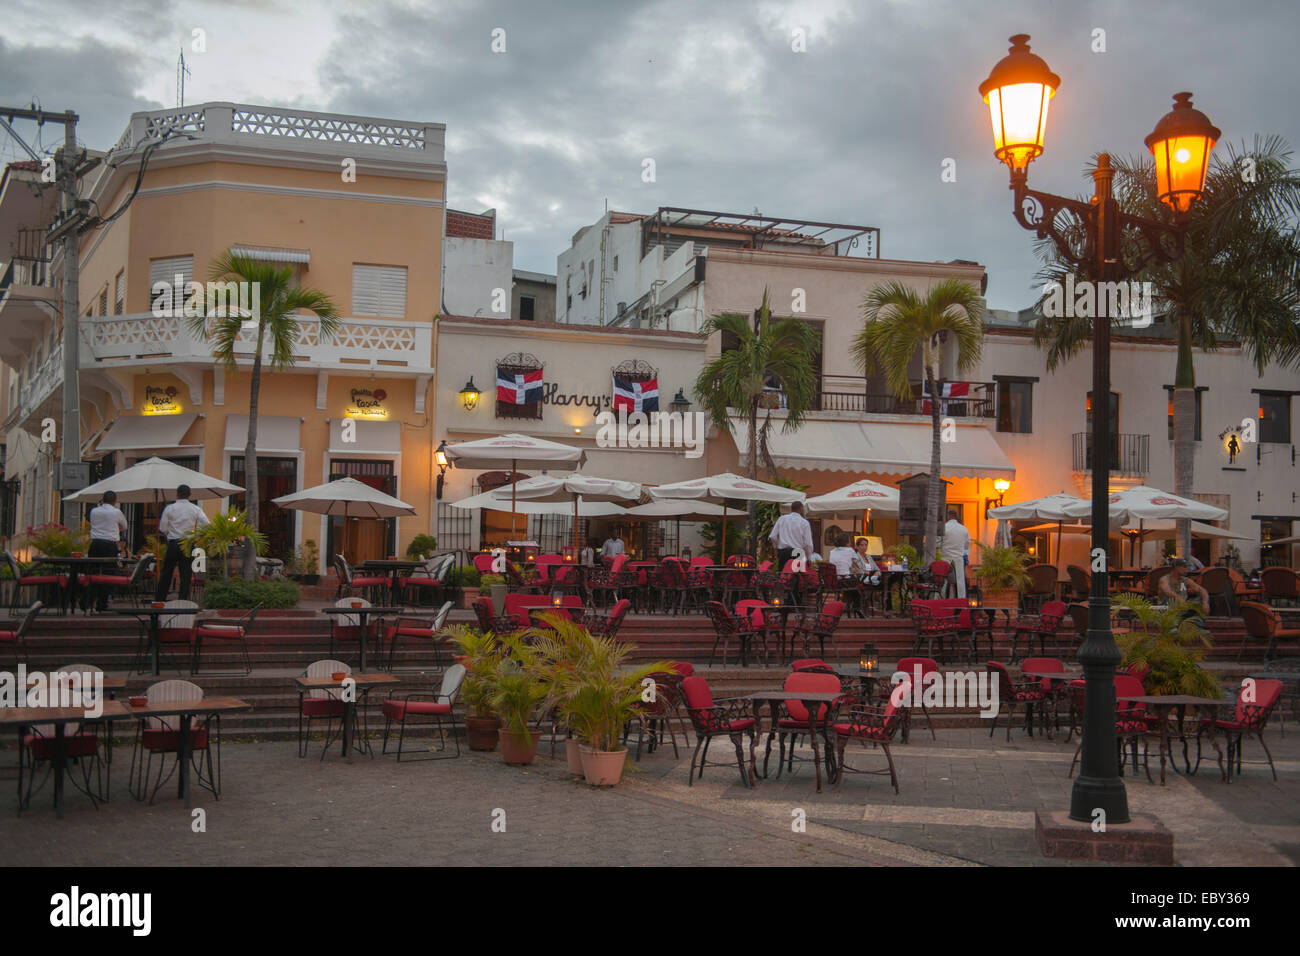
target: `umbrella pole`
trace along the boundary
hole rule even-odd
[[[518,540],[516,523],[517,493],[516,485],[517,483],[517,460],[512,459],[511,485],[512,487],[512,523],[511,532],[513,540]]]
[[[575,562],[577,561],[579,553],[579,496],[575,494],[574,499],[573,535],[574,555]]]
[[[721,528],[720,547],[720,564],[725,564],[726,558],[726,544],[727,512],[726,504],[724,499],[723,511]]]
[[[1059,574],[1059,569],[1062,533],[1063,522],[1058,519],[1058,537],[1056,555],[1056,565],[1058,569],[1058,576]]]

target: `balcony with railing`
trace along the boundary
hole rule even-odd
[[[862,377],[833,375],[823,375],[814,402],[814,410],[829,412],[846,412],[859,414],[921,416],[929,419],[931,414],[930,399],[924,396],[923,382],[911,382],[911,397],[904,398],[882,391],[878,384]],[[966,394],[945,396],[939,399],[940,414],[945,417],[991,419],[996,417],[996,383],[988,382],[951,383],[964,386]]]
[[[1148,474],[1149,460],[1149,434],[1118,433],[1111,436],[1110,453],[1110,474],[1119,477],[1144,477]],[[1073,470],[1077,473],[1090,472],[1093,467],[1093,444],[1091,434],[1086,432],[1073,433]]]
[[[432,356],[432,326],[391,319],[344,317],[334,337],[322,340],[318,321],[307,316],[300,320],[300,332],[296,358],[300,368],[344,368],[350,366],[396,371],[428,372]],[[166,357],[178,363],[194,362],[208,365],[212,360],[211,344],[194,335],[187,319],[179,314],[139,314],[100,316],[83,319],[83,342],[90,343],[81,356],[81,368],[125,365]],[[251,325],[240,332],[236,345],[236,356],[252,358],[257,330]]]

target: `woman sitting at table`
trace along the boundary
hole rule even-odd
[[[856,554],[850,545],[851,537],[846,533],[840,533],[836,539],[835,546],[829,553],[827,559],[836,569],[837,576],[841,578],[847,578],[852,576],[852,565]]]
[[[868,537],[858,537],[850,573],[866,582],[873,585],[879,584],[881,576],[879,567],[868,552],[870,543]]]
[[[1210,609],[1208,592],[1198,584],[1186,577],[1187,562],[1181,558],[1175,558],[1170,563],[1170,572],[1160,579],[1159,592],[1172,606],[1187,605],[1183,614],[1201,628],[1205,627],[1205,617],[1209,615]],[[1189,593],[1199,596],[1200,611],[1190,604]]]

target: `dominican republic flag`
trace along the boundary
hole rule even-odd
[[[657,412],[659,408],[659,395],[657,377],[641,382],[632,382],[613,376],[613,406],[615,410],[624,410],[630,412]]]
[[[946,399],[963,399],[970,396],[970,382],[944,382],[941,387],[941,398]],[[931,410],[929,399],[929,383],[927,379],[923,384],[923,393],[922,414],[929,414]],[[942,410],[946,408],[947,402],[941,401],[940,406]]]
[[[498,368],[497,375],[497,401],[507,404],[522,405],[538,402],[542,400],[543,370],[539,369],[534,371],[522,373],[504,373]]]

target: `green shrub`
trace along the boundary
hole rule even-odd
[[[436,550],[437,541],[435,536],[421,533],[414,536],[407,548],[405,553],[407,558],[411,560],[420,560],[426,554],[431,554]]]
[[[495,574],[482,574],[480,578],[479,586],[484,589],[488,589],[495,585],[503,585],[507,583],[505,575]]]
[[[222,580],[209,580],[203,591],[203,607],[211,609],[248,609],[260,603],[265,608],[292,608],[298,604],[299,592],[297,585],[289,581],[249,581],[236,577]]]
[[[470,565],[456,567],[449,572],[447,582],[449,586],[462,587],[480,587],[480,573],[476,567]]]

